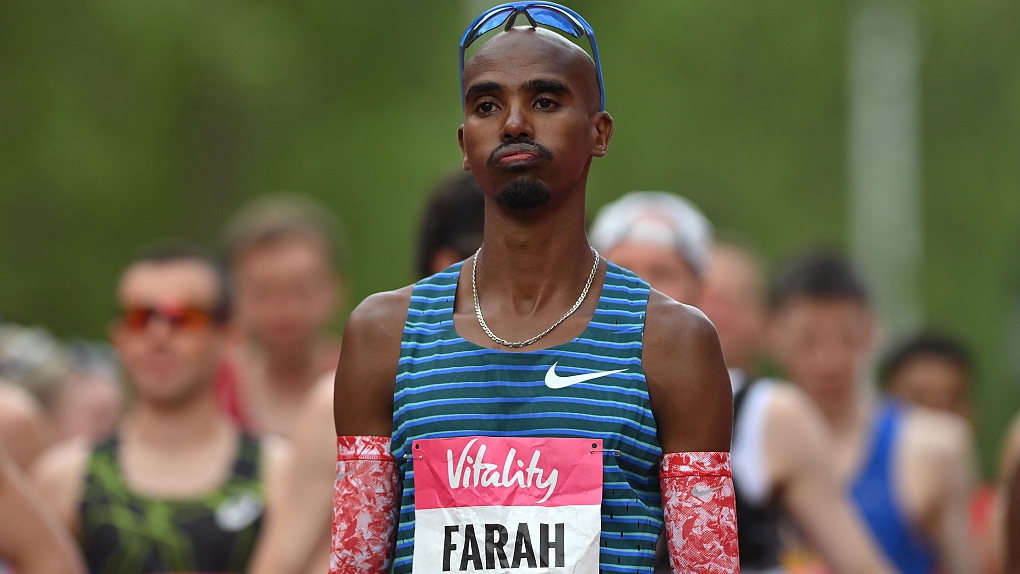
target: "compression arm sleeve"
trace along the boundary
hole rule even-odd
[[[728,452],[684,452],[664,454],[660,468],[660,477],[666,525],[666,535],[672,572],[727,573],[739,573],[739,558],[734,490],[730,471],[730,456]]]
[[[373,574],[390,572],[397,520],[398,500],[398,486],[396,461],[390,451],[390,438],[373,436],[339,436],[333,514],[330,574]]]

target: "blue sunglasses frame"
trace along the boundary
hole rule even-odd
[[[512,28],[518,16],[523,14],[532,26],[537,28],[539,24],[552,28],[576,38],[586,36],[591,46],[593,59],[595,64],[601,99],[599,112],[605,110],[605,93],[601,66],[593,28],[578,14],[565,6],[550,2],[511,2],[491,8],[474,20],[464,33],[459,45],[461,90],[463,95],[463,81],[466,49],[481,36],[505,23],[504,30]]]

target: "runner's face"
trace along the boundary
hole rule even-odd
[[[753,262],[747,260],[738,252],[718,248],[714,250],[705,274],[704,286],[699,307],[715,325],[728,366],[748,369],[758,351],[764,335],[765,312],[761,294],[762,282],[760,275]]]
[[[892,394],[917,404],[966,416],[968,415],[966,392],[967,384],[967,375],[956,363],[935,355],[919,355],[909,360],[901,366],[889,382],[889,390]]]
[[[779,310],[774,326],[776,353],[790,379],[799,385],[822,406],[835,406],[850,398],[871,350],[872,324],[869,311],[859,302],[846,299],[814,299],[798,298],[788,302]]]
[[[159,404],[185,403],[203,390],[211,390],[215,372],[224,355],[227,342],[226,326],[217,324],[175,326],[162,317],[152,317],[143,328],[133,328],[119,320],[111,327],[111,336],[124,368],[136,391],[139,400]],[[190,261],[161,263],[139,263],[128,269],[121,280],[118,297],[122,308],[191,308],[212,311],[218,300],[217,284],[213,271],[202,263]]]
[[[333,316],[337,300],[337,287],[332,268],[325,250],[312,237],[286,237],[264,245],[253,246],[241,254],[234,269],[239,319],[245,330],[269,350],[287,354],[308,350]]]
[[[688,263],[674,249],[643,242],[626,241],[609,249],[605,254],[608,260],[635,273],[649,283],[651,287],[679,302],[691,305],[698,303],[700,289],[700,280]]]
[[[612,120],[606,113],[597,111],[599,94],[593,68],[584,60],[583,51],[548,31],[525,28],[503,33],[488,43],[469,61],[464,73],[465,103],[465,120],[458,133],[465,169],[470,169],[486,193],[494,197],[510,183],[523,180],[542,184],[551,194],[550,200],[584,182],[591,157],[604,155],[612,132]]]

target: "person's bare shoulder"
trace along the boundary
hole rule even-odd
[[[764,431],[767,457],[770,473],[775,482],[782,483],[785,479],[809,466],[817,464],[827,464],[831,462],[826,454],[831,447],[833,440],[830,431],[816,405],[802,390],[791,384],[775,384],[772,390],[770,400],[766,408],[766,418]]]
[[[27,469],[47,446],[49,430],[45,417],[40,406],[30,394],[22,388],[0,381],[0,444],[3,444],[11,457],[20,468]]]
[[[647,307],[642,364],[646,376],[653,413],[656,419],[660,444],[665,452],[703,451],[728,451],[732,424],[732,391],[715,327],[698,309],[677,302],[652,289]]]
[[[78,521],[78,509],[81,498],[83,482],[91,452],[91,446],[85,437],[75,437],[52,447],[42,454],[32,467],[30,475],[38,491],[57,513],[63,524],[76,533]]]
[[[291,465],[293,458],[291,446],[287,440],[275,435],[265,435],[259,439],[261,443],[263,472],[262,472],[264,487],[269,494],[268,500],[273,501],[282,488],[282,483]]]
[[[957,415],[919,406],[911,406],[906,420],[904,447],[913,450],[935,469],[944,463],[957,462],[971,463],[966,459],[972,447],[972,433],[965,419]]]
[[[399,290],[374,294],[357,306],[347,320],[335,381],[333,399],[336,435],[389,436],[392,430],[392,410],[395,381],[403,331],[413,286],[409,286]]]

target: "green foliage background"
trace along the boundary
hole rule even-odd
[[[480,6],[475,2],[272,0],[92,0],[0,0],[0,317],[45,326],[62,336],[102,337],[111,314],[113,282],[127,257],[142,244],[173,235],[215,244],[223,222],[241,202],[263,193],[287,189],[308,193],[334,208],[345,222],[352,249],[348,269],[353,303],[375,290],[393,288],[411,281],[410,256],[419,206],[431,184],[460,164],[454,131],[460,120],[455,42]],[[700,205],[719,228],[735,230],[753,241],[771,263],[809,244],[847,245],[846,90],[847,25],[856,2],[671,0],[619,2],[570,1],[598,31],[607,87],[607,107],[617,122],[609,157],[595,162],[589,188],[590,210],[632,188],[679,191]],[[1018,365],[1020,310],[1020,137],[1020,3],[1005,0],[916,2],[923,34],[922,95],[924,252],[922,302],[929,323],[960,333],[974,348],[979,359],[976,417],[986,470],[994,457],[1001,431],[1020,403]]]

